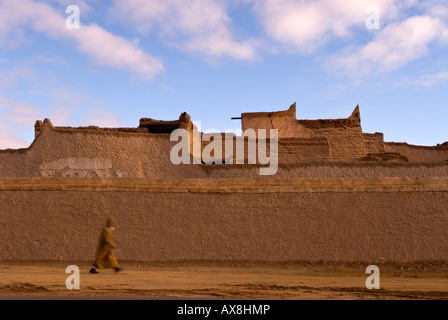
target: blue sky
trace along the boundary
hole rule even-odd
[[[448,141],[448,1],[382,0],[359,0],[347,1],[325,0],[164,0],[92,1],[60,0],[35,1],[29,0],[0,0],[0,149],[28,147],[34,138],[34,122],[48,117],[56,126],[74,126],[87,125],[136,127],[141,117],[173,121],[184,111],[188,112],[194,121],[201,121],[201,130],[214,129],[221,131],[240,128],[240,122],[229,119],[244,112],[285,110],[296,101],[298,119],[344,118],[349,116],[356,105],[360,106],[363,132],[384,132],[385,140],[425,145],[434,145]],[[71,30],[66,27],[68,5],[75,5],[79,8],[80,28]],[[379,29],[368,29],[365,21],[379,18]],[[380,10],[375,16],[369,5]]]

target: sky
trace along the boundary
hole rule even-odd
[[[137,127],[142,117],[164,120],[176,120],[182,112],[187,112],[195,122],[200,120],[201,130],[220,131],[239,129],[242,121],[230,119],[246,112],[266,112],[286,110],[296,101],[298,119],[330,119],[347,118],[356,106],[360,106],[362,131],[369,133],[383,132],[385,141],[433,146],[448,141],[448,0],[419,1],[411,0],[179,0],[40,0],[0,0],[0,149],[29,147],[34,138],[34,122],[49,118],[55,126]]]

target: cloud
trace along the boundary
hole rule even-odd
[[[9,149],[27,148],[30,144],[29,142],[23,139],[19,138],[16,131],[14,127],[10,125],[4,125],[4,124],[0,126],[0,150],[6,149],[11,148]]]
[[[387,20],[396,17],[399,11],[395,0],[379,0],[375,1],[367,0],[346,1],[330,0],[307,1],[287,0],[247,0],[253,3],[253,10],[269,38],[282,46],[281,50],[287,50],[295,53],[310,54],[333,39],[353,37],[353,29],[365,28],[365,22],[367,18],[366,9],[373,4],[380,9],[381,20]]]
[[[180,50],[193,54],[198,54],[208,59],[217,59],[227,57],[238,60],[250,60],[255,58],[255,40],[238,41],[232,31],[231,21],[222,2],[217,0],[166,0],[162,1],[156,0],[130,0],[126,1],[114,0],[114,5],[110,12],[123,22],[133,24],[139,32],[147,34],[153,32],[166,42]]]
[[[438,72],[433,74],[427,74],[419,76],[412,78],[407,78],[402,80],[397,83],[396,84],[397,87],[408,87],[410,86],[419,88],[424,87],[430,87],[441,83],[448,82],[448,71],[447,71]]]
[[[83,118],[79,125],[83,126],[87,126],[92,125],[102,127],[119,127],[123,126],[123,124],[117,115],[112,112],[105,110],[88,110],[83,114]]]
[[[334,58],[331,62],[335,68],[354,75],[365,75],[375,71],[380,72],[389,72],[404,66],[408,63],[421,57],[428,53],[430,45],[442,39],[442,35],[448,30],[447,26],[438,18],[425,15],[426,16],[413,16],[401,22],[390,24],[379,32],[372,41],[363,46],[356,48],[349,53],[345,53]]]
[[[49,89],[49,95],[50,101],[48,113],[46,117],[50,119],[55,126],[87,126],[91,125],[103,127],[118,127],[124,125],[114,111],[112,111],[102,102],[92,98],[70,88],[62,87],[57,87]]]
[[[30,145],[30,141],[27,141],[26,136],[23,132],[34,132],[34,121],[41,118],[41,114],[36,107],[27,103],[10,98],[6,98],[2,93],[0,96],[0,112],[2,123],[0,126],[0,149],[13,148],[25,148]]]
[[[151,79],[164,70],[162,62],[156,59],[144,51],[135,43],[113,34],[95,24],[86,25],[82,23],[80,29],[70,30],[66,28],[66,19],[65,12],[60,12],[48,4],[27,0],[12,1],[4,0],[0,1],[0,43],[8,40],[14,34],[23,32],[23,29],[31,28],[35,31],[42,33],[49,37],[60,40],[74,40],[78,49],[89,56],[97,63],[101,65],[127,69],[145,79]]]
[[[0,129],[0,149],[13,148],[11,149],[23,148],[27,148],[31,143],[34,137],[34,125],[36,120],[42,120],[45,118],[49,118],[55,126],[86,126],[93,125],[103,127],[119,127],[124,125],[114,111],[103,108],[96,108],[84,109],[74,108],[70,105],[70,101],[67,103],[65,99],[57,100],[64,97],[62,93],[58,93],[51,102],[47,112],[43,112],[36,106],[25,102],[13,97],[8,97],[3,93],[0,92],[0,116],[1,120]],[[73,96],[75,93],[64,90],[67,97]]]
[[[82,28],[76,32],[74,37],[78,40],[78,46],[80,50],[93,58],[98,64],[111,66],[121,68],[128,68],[134,73],[139,75],[144,78],[150,80],[157,74],[163,70],[163,63],[145,53],[134,44],[122,38],[108,32],[96,25],[90,25]]]
[[[90,14],[94,10],[91,5],[94,3],[98,2],[100,0],[44,0],[48,3],[53,4],[53,6],[58,7],[59,7],[65,10],[66,7],[70,5],[74,5],[78,6],[83,17]]]
[[[358,76],[364,76],[376,72],[389,72],[402,67],[428,53],[431,49],[431,45],[436,44],[443,45],[448,44],[448,28],[445,22],[448,17],[448,8],[446,1],[386,0],[358,0],[354,1],[320,0],[313,1],[305,0],[244,0],[252,4],[254,13],[260,22],[268,39],[272,41],[275,53],[282,52],[305,55],[315,55],[325,62],[327,69],[336,74],[340,73]],[[366,20],[369,15],[366,9],[371,6],[379,7],[380,29],[369,32],[366,28]],[[342,47],[336,54],[329,55],[325,47],[330,42]],[[350,45],[349,40],[357,45]]]
[[[7,111],[2,118],[5,122],[14,124],[14,126],[22,128],[30,127],[34,125],[35,120],[42,118],[42,113],[38,109],[38,108],[25,102],[17,101],[10,99],[6,99],[7,106]]]

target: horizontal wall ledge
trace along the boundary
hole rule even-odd
[[[103,178],[58,177],[54,178],[40,177],[22,177],[20,178],[0,178],[0,191],[77,191],[100,192],[144,192],[167,193],[284,193],[311,192],[421,192],[433,191],[448,192],[448,177],[336,177],[314,178],[259,178],[255,179],[245,178],[183,179],[118,178]]]

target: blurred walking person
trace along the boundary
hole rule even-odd
[[[114,268],[116,272],[120,271],[122,267],[120,267],[113,251],[116,247],[114,240],[113,234],[115,229],[115,220],[112,216],[107,219],[106,225],[103,229],[100,237],[97,251],[95,261],[92,266],[89,272],[92,273],[99,273],[97,269],[99,270],[107,268]]]

